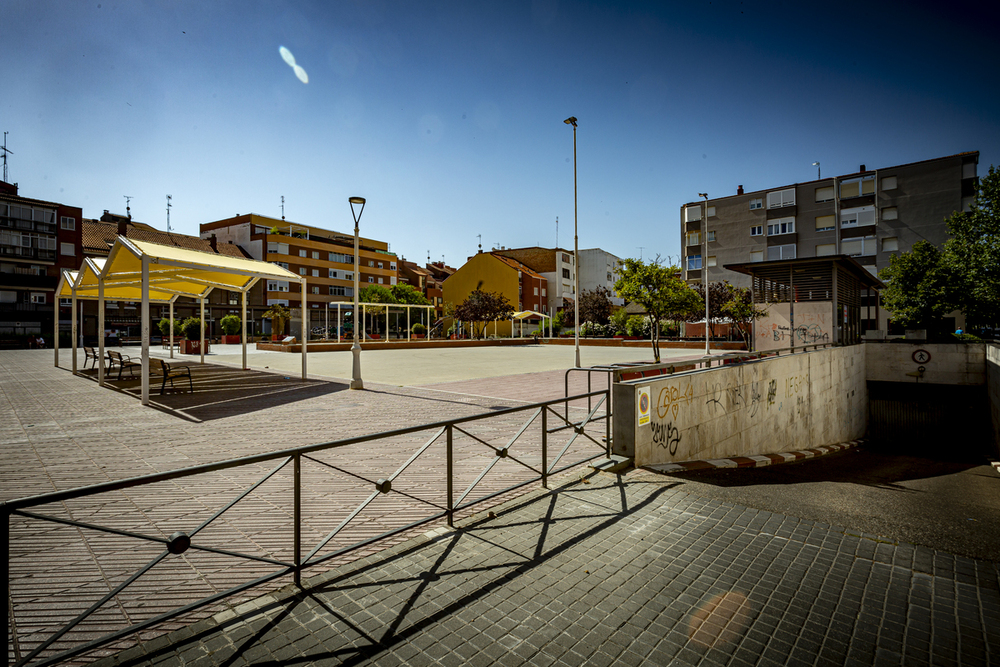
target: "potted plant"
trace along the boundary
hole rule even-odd
[[[180,352],[184,354],[200,354],[201,332],[202,323],[199,318],[191,317],[186,319],[182,322],[181,328],[186,340],[180,342]],[[206,338],[205,345],[205,353],[208,353],[209,343]]]
[[[221,318],[220,325],[223,332],[222,341],[223,344],[239,344],[241,340],[240,330],[242,325],[241,317],[231,314]]]
[[[169,344],[170,336],[170,318],[163,318],[158,322],[157,327],[161,334],[161,339],[163,344]],[[182,324],[180,320],[175,318],[173,324],[173,332],[174,342],[178,343],[181,339],[183,335]]]
[[[426,337],[426,327],[421,323],[416,323],[411,327],[412,338],[422,339]]]

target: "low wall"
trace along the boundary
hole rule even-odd
[[[985,353],[986,381],[991,420],[993,452],[995,456],[1000,456],[1000,345],[990,343],[985,345]]]
[[[865,348],[861,344],[767,358],[763,360],[614,385],[614,453],[634,457],[637,466],[697,459],[714,459],[791,451],[863,438],[867,424],[867,391],[865,381]],[[648,412],[640,412],[642,394],[648,396]]]
[[[870,381],[962,385],[982,385],[986,383],[986,345],[982,343],[928,343],[917,341],[894,342],[872,341],[868,340],[863,346],[866,352],[866,379]]]
[[[651,340],[628,340],[616,338],[580,338],[581,346],[594,346],[644,348],[649,349],[652,355]],[[670,341],[660,340],[660,349],[697,349],[704,350],[705,345],[704,340]],[[728,341],[712,341],[709,348],[713,350],[740,351],[747,349],[742,342]],[[574,345],[575,339],[571,337],[563,338],[541,339],[541,344],[558,345]]]
[[[395,349],[413,349],[436,348],[513,346],[536,344],[534,339],[530,338],[509,338],[478,340],[465,339],[449,340],[438,339],[430,340],[371,340],[360,343],[365,351]],[[631,341],[619,339],[596,339],[580,338],[581,346],[647,348],[652,358],[651,342],[647,340]],[[353,342],[317,342],[308,343],[308,352],[350,351]],[[301,344],[285,344],[270,342],[260,342],[255,345],[258,350],[301,353]],[[704,342],[686,341],[674,341],[660,343],[661,349],[704,349]],[[711,342],[711,349],[716,350],[738,351],[746,349],[741,342]],[[549,345],[574,345],[574,338],[557,338],[553,339],[539,339],[538,343]]]

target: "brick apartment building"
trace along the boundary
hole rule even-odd
[[[736,285],[749,286],[749,277],[724,269],[725,265],[847,254],[875,275],[888,266],[891,255],[910,250],[915,242],[925,239],[940,247],[948,237],[944,220],[955,211],[968,210],[977,187],[978,152],[969,152],[874,170],[861,165],[857,172],[834,177],[746,192],[739,186],[735,195],[707,200],[707,231],[702,219],[706,202],[689,202],[680,207],[683,277],[692,284],[701,282],[703,261],[707,264],[709,282],[727,280]],[[879,322],[875,322],[876,303],[864,291],[861,315],[864,329],[887,329],[888,312],[879,307]]]
[[[465,300],[476,289],[503,294],[516,310],[542,312],[547,298],[547,279],[518,260],[496,253],[481,252],[473,256],[443,283],[445,302],[457,305]],[[506,321],[487,326],[487,334],[491,335],[495,332],[501,336],[512,336],[511,321]],[[525,331],[533,330],[541,318],[530,318],[525,321]]]
[[[82,208],[19,196],[18,185],[0,181],[0,336],[40,335],[47,340],[51,338],[56,306],[55,291],[62,269],[77,269],[82,260],[83,254],[81,240]]]
[[[435,320],[443,317],[443,280],[438,279],[434,272],[413,262],[401,258],[397,265],[399,281],[410,285],[422,293],[434,307]]]

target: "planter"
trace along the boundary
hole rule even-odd
[[[413,339],[422,339],[426,338],[426,334],[413,334],[411,335]]]
[[[201,354],[200,345],[201,340],[188,340],[186,339],[179,342],[180,353],[185,354]],[[207,339],[205,342],[205,353],[207,354],[210,346]]]
[[[222,344],[241,344],[241,335],[222,335]]]
[[[371,334],[367,336],[369,337],[367,338],[374,340],[379,340],[383,337],[379,334]]]

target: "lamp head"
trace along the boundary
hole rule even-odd
[[[366,199],[362,197],[349,197],[349,203],[354,204],[364,204],[366,203]]]
[[[818,161],[812,163],[812,166],[820,166],[820,162]]]
[[[574,128],[577,127],[577,118],[575,117],[571,117],[563,121],[565,124],[572,125]]]
[[[708,196],[708,194],[706,193],[699,193],[698,196],[703,197],[707,200]]]

